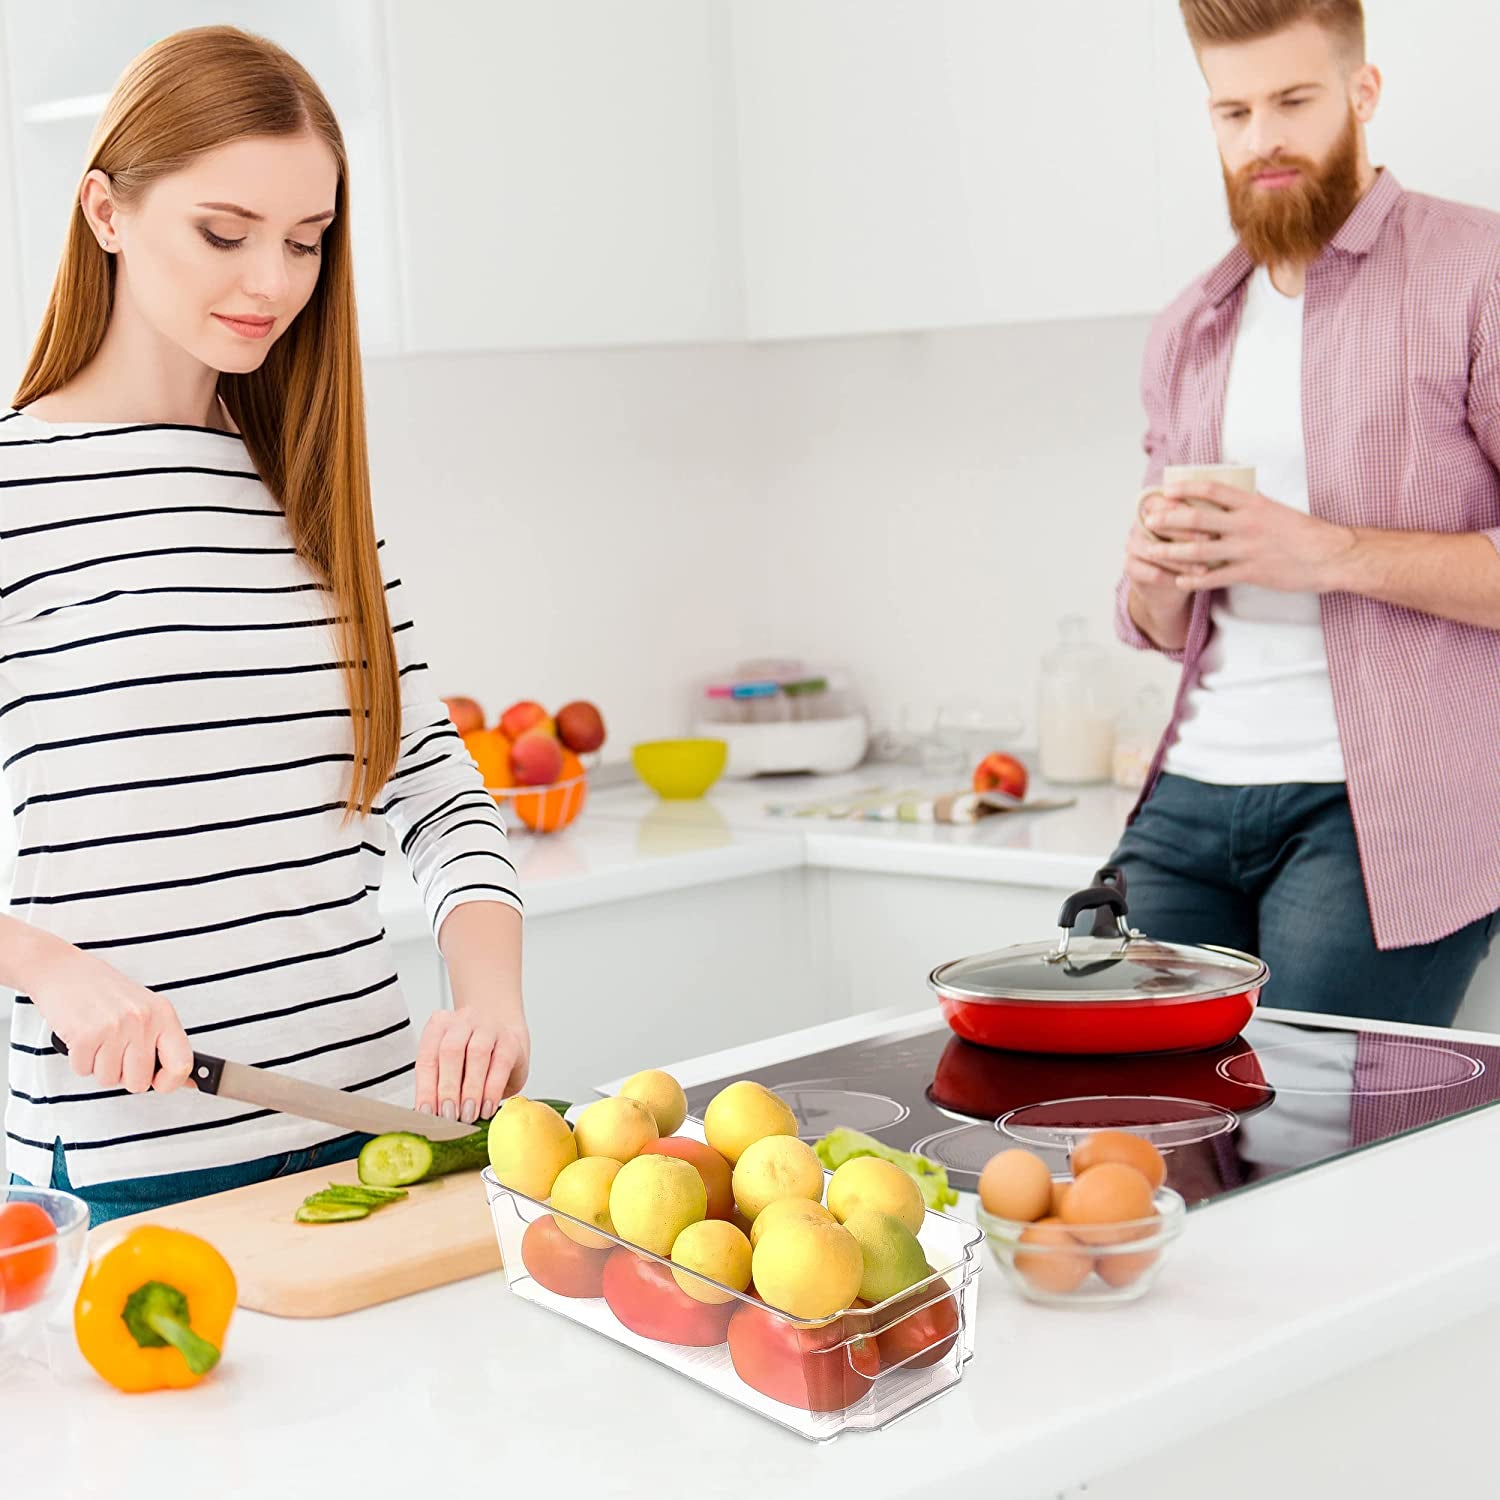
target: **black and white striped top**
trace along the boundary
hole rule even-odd
[[[9,914],[60,935],[170,1000],[201,1050],[410,1105],[415,1038],[382,930],[378,901],[388,824],[410,863],[434,930],[457,904],[479,899],[521,906],[501,818],[437,696],[385,550],[387,600],[402,672],[403,733],[400,763],[370,819],[342,822],[353,747],[330,598],[294,550],[282,510],[258,478],[241,439],[209,429],[167,425],[52,424],[0,412],[0,758],[19,845]],[[184,1091],[133,1096],[79,1079],[53,1050],[40,1013],[23,994],[13,1004],[6,1132],[11,1168],[33,1182],[48,1182],[54,1140],[62,1139],[72,1182],[81,1185],[220,1165],[308,1147],[338,1135],[335,1129]]]

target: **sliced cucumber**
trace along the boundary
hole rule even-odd
[[[302,1223],[315,1224],[352,1221],[368,1217],[371,1211],[369,1206],[351,1203],[333,1203],[308,1200],[297,1209],[295,1219]]]
[[[327,1188],[313,1195],[313,1200],[333,1202],[339,1201],[366,1205],[374,1209],[405,1199],[408,1195],[405,1189],[343,1184],[330,1184]]]
[[[362,1184],[384,1187],[404,1187],[421,1181],[459,1171],[476,1170],[488,1164],[488,1130],[486,1126],[456,1141],[435,1142],[413,1133],[397,1132],[377,1136],[366,1144],[360,1152],[358,1174]]]

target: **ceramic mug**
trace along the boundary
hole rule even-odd
[[[1142,514],[1146,499],[1163,494],[1166,486],[1199,482],[1219,483],[1253,493],[1256,489],[1256,469],[1252,466],[1225,464],[1205,464],[1201,465],[1168,465],[1164,470],[1162,484],[1142,490],[1137,502],[1137,517],[1146,531],[1157,541],[1164,542],[1171,540],[1146,527]],[[1223,509],[1207,499],[1185,497],[1183,503],[1207,509]]]

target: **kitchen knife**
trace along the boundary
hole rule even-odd
[[[352,1093],[295,1079],[285,1074],[195,1052],[190,1076],[198,1091],[365,1133],[409,1132],[437,1141],[457,1140],[472,1135],[479,1125],[444,1119]],[[67,1055],[68,1047],[55,1033],[50,1042],[60,1055]]]

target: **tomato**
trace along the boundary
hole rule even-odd
[[[936,1286],[912,1293],[903,1303],[899,1302],[882,1316],[882,1326],[877,1336],[881,1369],[885,1370],[897,1365],[907,1369],[920,1369],[933,1366],[948,1356],[956,1343],[959,1326],[959,1312],[956,1298],[950,1294],[926,1307],[920,1306],[936,1294]],[[902,1312],[907,1304],[917,1311]]]
[[[732,1191],[732,1170],[729,1163],[721,1154],[705,1143],[684,1136],[670,1136],[650,1141],[642,1148],[642,1154],[649,1153],[671,1155],[687,1161],[697,1170],[704,1183],[707,1197],[706,1217],[710,1219],[731,1220],[735,1207]]]
[[[602,1277],[611,1250],[582,1246],[563,1233],[549,1213],[531,1223],[523,1236],[521,1248],[522,1261],[527,1271],[538,1284],[558,1295],[571,1298],[594,1298],[602,1295]]]
[[[972,779],[973,791],[978,792],[996,790],[1020,799],[1024,798],[1028,782],[1028,774],[1024,765],[1012,756],[997,751],[986,756],[975,768]]]
[[[56,1227],[50,1216],[37,1204],[27,1201],[13,1201],[0,1206],[0,1311],[16,1311],[37,1302],[46,1289],[57,1259]],[[48,1241],[30,1250],[18,1251],[13,1248],[41,1240]]]
[[[624,1326],[640,1336],[666,1343],[706,1347],[722,1343],[737,1301],[714,1305],[701,1303],[681,1290],[668,1267],[623,1248],[616,1248],[609,1256],[603,1275],[603,1294],[611,1310]]]
[[[851,1331],[848,1319],[839,1318],[820,1328],[799,1328],[763,1305],[741,1304],[729,1323],[729,1349],[736,1372],[751,1387],[777,1401],[812,1412],[841,1411],[866,1395],[879,1371],[879,1353],[875,1339],[863,1335],[844,1345]]]

